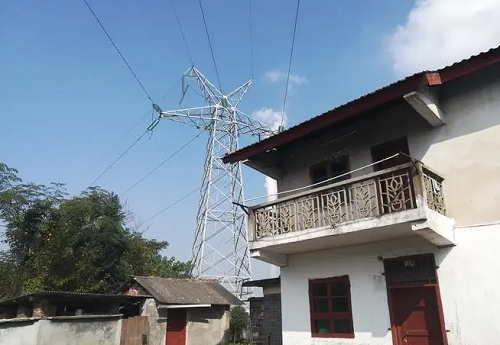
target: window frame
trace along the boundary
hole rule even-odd
[[[351,297],[351,287],[349,277],[347,274],[342,276],[316,279],[309,279],[309,296],[310,318],[310,324],[311,336],[314,338],[354,338],[355,334],[354,332],[353,321]],[[346,288],[346,293],[348,312],[332,312],[332,298],[341,298],[345,296],[332,296],[330,289],[330,283],[343,282]],[[314,311],[314,300],[318,298],[325,298],[325,296],[319,297],[315,297],[313,294],[313,286],[316,284],[326,284],[327,286],[328,312],[324,313],[319,313]],[[335,333],[332,321],[336,319],[349,319],[350,333]],[[325,334],[323,333],[315,333],[314,321],[320,319],[328,319],[329,323],[329,329],[333,330],[333,332]]]
[[[312,188],[316,188],[324,186],[330,184],[337,183],[351,178],[350,169],[350,159],[349,155],[345,154],[346,155],[340,155],[334,159],[326,160],[315,164],[309,167],[309,171],[310,179],[312,184],[318,184]],[[324,168],[326,171],[326,180],[316,181],[314,177],[314,171],[320,168]],[[345,172],[341,172],[334,175],[332,167],[337,163],[343,163],[346,168]],[[339,176],[346,173],[349,173],[341,178],[333,180],[326,181],[334,177]]]

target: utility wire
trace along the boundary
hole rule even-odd
[[[139,227],[145,224],[158,216],[172,207],[181,202],[199,190],[200,190],[201,187],[197,187],[197,188],[191,191],[179,199],[172,203],[144,221],[145,222],[140,223]],[[149,230],[150,229],[147,229],[143,231],[140,233],[142,234]]]
[[[111,43],[114,47],[136,80],[146,95],[149,100],[153,103],[154,103],[150,95],[143,84],[138,77],[117,46],[114,41],[111,37],[98,17],[91,7],[87,0],[83,0],[86,5],[108,38]]]
[[[109,155],[112,150],[113,149],[127,136],[150,114],[150,110],[148,110],[135,124],[116,141],[111,146],[98,160],[100,160]],[[165,99],[174,89],[176,87],[180,84],[180,79],[178,79],[167,91],[162,97],[161,100]],[[93,167],[94,167],[96,162],[92,164],[85,174],[86,176],[90,171]]]
[[[269,194],[264,195],[259,197],[250,198],[243,201],[243,204],[247,203],[247,202],[261,199],[270,197],[271,196],[278,196],[282,194],[295,192],[299,191],[313,187],[340,179],[346,176],[349,176],[354,173],[368,168],[380,163],[394,158],[400,156],[404,156],[408,158],[413,162],[417,160],[403,153],[400,152],[393,155],[371,163],[358,168],[322,181],[304,186],[292,189],[281,191],[277,193]]]
[[[90,187],[95,183],[108,171],[130,150],[142,139],[142,137],[148,133],[148,130],[145,130],[140,136],[116,159],[92,182],[89,186]]]
[[[222,87],[220,78],[215,58],[211,40],[204,12],[201,0],[198,0],[199,5],[200,7],[206,33],[208,40],[212,58],[216,74],[218,80],[219,86],[220,91],[222,92]]]
[[[250,48],[251,70],[251,74],[252,80],[254,77],[254,51],[253,32],[253,28],[252,21],[253,23],[252,16],[252,7],[251,0],[248,1],[249,9],[249,20],[250,40]]]
[[[176,155],[190,144],[200,136],[203,132],[200,132],[195,136],[170,155],[163,161],[150,171],[144,176],[133,184],[124,192],[119,196],[121,197],[131,190],[144,180],[154,172],[166,163]]]
[[[293,33],[292,40],[291,49],[290,53],[288,70],[287,77],[285,92],[283,104],[282,116],[281,123],[281,127],[283,126],[285,113],[286,102],[288,91],[289,83],[291,68],[295,40],[296,32],[298,17],[299,12],[300,0],[297,0],[296,12],[295,17]]]
[[[174,2],[174,0],[171,0],[171,3],[176,19],[185,47],[191,62],[191,65],[194,66],[194,64],[192,56],[183,30],[182,27]]]

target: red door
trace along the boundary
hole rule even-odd
[[[186,309],[169,309],[167,315],[167,324],[166,341],[166,345],[185,345],[186,341]]]
[[[392,310],[393,324],[395,331],[393,335],[397,337],[395,344],[402,345],[444,345],[438,307],[436,291],[434,286],[422,286],[418,287],[414,287],[394,288],[390,289],[390,294]]]

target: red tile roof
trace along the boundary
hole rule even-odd
[[[324,113],[288,129],[280,133],[234,152],[227,155],[223,158],[224,163],[235,163],[249,158],[253,156],[288,143],[295,140],[356,115],[372,110],[383,105],[401,98],[406,94],[426,86],[439,85],[494,64],[500,62],[500,46],[495,48],[435,71],[426,71],[420,72],[370,93]]]

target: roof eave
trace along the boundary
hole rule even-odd
[[[223,163],[235,163],[246,160],[256,155],[278,147],[292,141],[332,124],[339,122],[354,115],[374,109],[381,106],[386,103],[399,98],[409,92],[416,91],[422,87],[441,84],[477,71],[500,62],[500,46],[458,62],[434,72],[429,72],[425,71],[414,75],[345,104],[278,134],[254,144],[241,149],[223,157]]]
[[[280,146],[323,128],[351,117],[381,106],[397,99],[408,93],[419,89],[426,86],[440,84],[439,79],[434,72],[429,73],[425,72],[413,76],[369,94],[324,113],[314,118],[267,139],[239,150],[227,155],[223,159],[223,163],[234,163],[245,160],[251,157],[266,151]]]

